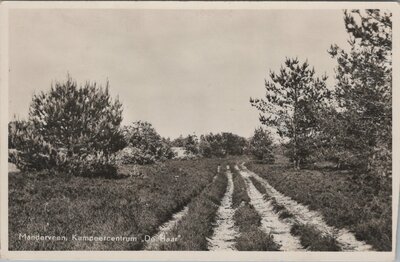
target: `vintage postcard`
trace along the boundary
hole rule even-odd
[[[1,257],[7,259],[60,259],[226,261],[344,261],[391,261],[395,256],[399,183],[399,75],[394,73],[399,67],[399,5],[394,2],[90,2],[6,2],[0,3],[1,53]]]

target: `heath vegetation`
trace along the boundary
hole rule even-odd
[[[286,236],[299,238],[304,251],[340,251],[340,242],[334,235],[326,235],[311,224],[298,222],[294,211],[270,196],[266,183],[285,196],[321,215],[325,223],[337,230],[348,229],[362,245],[369,244],[373,250],[390,251],[392,243],[392,14],[384,11],[369,9],[365,10],[345,10],[343,14],[349,46],[342,47],[332,44],[327,53],[335,60],[334,86],[329,86],[326,74],[319,75],[309,62],[295,58],[286,58],[280,70],[276,72],[271,70],[265,82],[265,97],[251,98],[249,103],[258,110],[261,127],[256,127],[250,138],[228,132],[182,135],[175,139],[163,137],[151,123],[139,119],[126,126],[122,126],[123,107],[118,97],[111,97],[109,82],[102,86],[94,82],[79,84],[69,76],[64,82],[56,82],[47,90],[33,95],[27,119],[10,121],[8,128],[9,161],[19,169],[9,173],[9,246],[11,250],[142,250],[147,243],[140,240],[158,234],[160,226],[186,207],[188,211],[167,234],[179,236],[178,240],[157,245],[164,250],[206,250],[215,229],[219,207],[229,185],[230,171],[233,177],[232,209],[237,235],[234,240],[236,250],[277,251],[282,247],[261,222],[266,215],[256,210],[250,197],[255,193],[260,204],[273,206],[271,213],[281,225],[291,224],[291,232]],[[73,241],[72,236],[135,236],[140,241]],[[19,237],[19,232],[33,235],[66,236],[69,241],[27,241]],[[251,172],[234,169],[244,163]]]

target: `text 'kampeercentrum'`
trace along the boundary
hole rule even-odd
[[[137,236],[82,236],[74,234],[69,237],[65,236],[43,235],[38,234],[32,235],[20,233],[18,236],[19,240],[34,241],[72,241],[95,242],[105,242],[109,241],[114,242],[149,242],[156,241],[154,237],[148,235],[144,235],[140,240]],[[165,235],[161,235],[157,237],[157,241],[166,242],[176,242],[181,236],[175,237],[166,237]]]

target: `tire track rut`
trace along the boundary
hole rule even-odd
[[[248,173],[241,170],[236,166],[235,167],[240,173],[247,185],[248,190],[248,194],[250,198],[250,203],[254,206],[255,210],[259,213],[262,218],[261,223],[261,228],[268,234],[272,234],[275,242],[281,246],[280,251],[305,251],[300,242],[299,238],[294,236],[290,234],[291,225],[280,220],[278,215],[273,211],[273,207],[270,201],[265,201],[262,194],[257,190],[249,178],[250,176]]]
[[[282,194],[273,187],[263,178],[253,172],[249,171],[243,163],[241,166],[241,174],[245,174],[245,176],[251,176],[253,177],[263,184],[266,189],[269,196],[274,197],[278,204],[285,206],[288,211],[293,214],[296,220],[297,221],[302,224],[308,224],[313,226],[319,231],[323,234],[328,234],[334,236],[338,242],[343,252],[344,251],[373,251],[372,246],[362,241],[357,240],[353,233],[346,229],[339,229],[332,226],[328,226],[325,222],[322,216],[318,212],[314,211],[310,211],[307,207],[303,205],[298,203],[290,198]]]
[[[212,236],[208,241],[208,250],[213,251],[217,251],[236,250],[235,245],[235,241],[238,231],[234,224],[234,220],[233,218],[235,211],[232,207],[232,198],[234,187],[233,181],[232,174],[229,169],[228,165],[226,173],[228,180],[227,189],[221,201],[220,207],[217,212],[217,218],[215,224],[214,232]]]
[[[168,235],[172,230],[182,219],[184,217],[188,214],[190,202],[183,208],[183,209],[175,213],[170,220],[164,223],[160,226],[159,227],[157,232],[155,235],[151,236],[151,241],[146,242],[144,246],[144,250],[160,250],[160,246],[163,242],[163,238],[168,237]],[[217,177],[217,175],[215,175],[210,183],[210,184],[214,183]],[[220,171],[220,168],[218,165],[217,173],[221,172]]]
[[[188,205],[184,207],[184,209],[174,214],[172,218],[168,221],[160,226],[157,234],[156,234],[152,237],[152,241],[148,242],[146,246],[145,245],[145,250],[157,250],[161,249],[159,247],[161,243],[163,243],[162,239],[168,236],[168,234],[188,212],[190,210],[189,209]]]

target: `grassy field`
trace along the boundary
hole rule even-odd
[[[275,189],[288,196],[300,203],[307,205],[310,209],[319,211],[324,217],[328,224],[334,226],[341,228],[345,227],[355,233],[357,239],[365,241],[376,249],[382,251],[386,251],[391,250],[392,231],[391,222],[392,206],[391,191],[391,180],[358,174],[348,171],[328,170],[330,169],[318,170],[295,170],[286,164],[282,162],[272,165],[266,165],[248,162],[247,167],[267,180]],[[295,232],[305,231],[309,237],[316,233],[312,228],[296,228]],[[311,243],[302,243],[308,246]]]
[[[222,162],[217,159],[200,159],[202,160],[174,161],[138,168],[130,166],[121,166],[121,172],[125,174],[135,174],[135,176],[128,176],[119,179],[89,178],[53,174],[48,172],[30,173],[9,173],[9,244],[10,250],[137,250],[143,248],[143,242],[139,241],[73,241],[71,236],[136,236],[139,240],[145,235],[151,235],[155,233],[159,225],[171,218],[172,214],[184,207],[208,185],[216,174],[217,166]],[[53,236],[66,236],[69,241],[29,241],[19,238],[19,233],[30,235]]]

